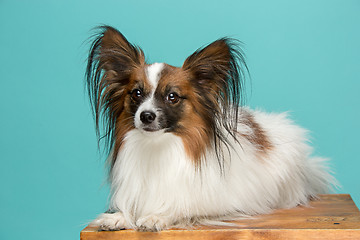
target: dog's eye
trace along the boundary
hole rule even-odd
[[[179,102],[180,98],[179,95],[173,92],[169,94],[168,94],[166,98],[166,101],[169,103],[174,104],[178,102]]]
[[[142,99],[143,95],[142,91],[139,89],[135,89],[131,91],[131,98],[135,101],[140,101]]]

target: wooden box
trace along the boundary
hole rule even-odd
[[[194,229],[189,230],[179,229],[174,229],[157,232],[137,232],[133,230],[109,231],[98,231],[98,228],[87,227],[80,232],[80,240],[91,240],[100,239],[104,240],[137,239],[157,239],[161,240],[170,239],[192,239],[196,240],[225,239],[293,239],[360,239],[360,213],[349,194],[334,194],[332,195],[321,195],[319,200],[312,201],[308,207],[300,206],[296,208],[285,210],[278,210],[271,214],[258,216],[256,218],[237,221],[238,227],[214,227],[200,226]]]

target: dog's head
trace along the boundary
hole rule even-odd
[[[220,39],[196,51],[186,59],[182,67],[176,67],[163,63],[146,64],[144,53],[140,48],[128,42],[126,38],[114,28],[107,26],[103,26],[93,42],[88,59],[87,76],[87,84],[95,115],[98,132],[101,117],[104,121],[105,131],[104,135],[113,151],[115,156],[122,144],[127,133],[135,128],[144,133],[144,137],[155,137],[159,134],[172,133],[182,138],[188,154],[195,162],[199,162],[207,147],[220,141],[225,141],[223,128],[232,135],[236,130],[237,112],[242,86],[242,80],[243,70],[247,70],[244,58],[235,40],[227,38]],[[240,64],[245,67],[240,69]]]

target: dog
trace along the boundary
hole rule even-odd
[[[308,132],[291,121],[286,113],[270,114],[244,107],[242,103],[245,76],[248,71],[244,55],[237,40],[229,38],[221,38],[197,50],[186,59],[181,68],[162,63],[147,64],[143,50],[132,44],[115,28],[108,26],[100,26],[90,48],[86,76],[86,82],[95,117],[96,127],[99,138],[105,139],[108,152],[109,174],[111,193],[108,212],[102,214],[89,225],[105,230],[135,229],[139,231],[158,231],[179,226],[191,226],[195,224],[221,224],[228,220],[269,213],[275,209],[306,205],[310,199],[320,194],[329,192],[334,179],[329,172],[325,159],[311,156],[313,150],[308,144]]]

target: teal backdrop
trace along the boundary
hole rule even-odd
[[[247,104],[252,107],[275,112],[290,111],[294,120],[312,132],[312,142],[318,155],[328,157],[338,180],[342,185],[338,193],[349,193],[360,206],[359,146],[360,142],[360,1],[356,0],[246,1],[225,0],[139,1],[50,0],[37,1],[0,0],[0,185],[0,239],[79,239],[79,231],[99,213],[106,209],[108,188],[105,181],[104,156],[98,151],[93,121],[84,86],[84,74],[89,44],[86,40],[92,34],[91,29],[99,24],[107,24],[116,27],[132,42],[143,48],[150,62],[166,62],[180,67],[186,57],[198,48],[223,36],[235,37],[243,42],[252,80],[247,83]]]

